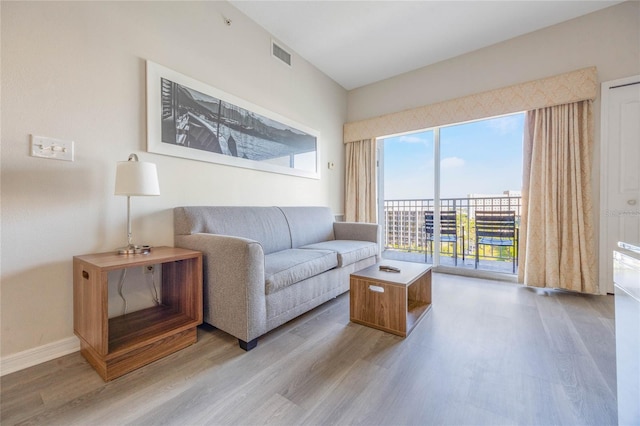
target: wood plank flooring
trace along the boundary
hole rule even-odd
[[[542,291],[506,283],[440,274],[433,274],[433,308],[406,339],[349,322],[349,294],[345,294],[260,338],[257,348],[247,353],[238,348],[237,339],[208,326],[198,328],[199,343],[106,384],[79,354],[75,353],[1,378],[0,422],[4,425],[159,425],[241,424],[322,425],[481,425],[485,424],[558,425],[613,425],[617,423],[613,297],[576,295],[564,292]]]

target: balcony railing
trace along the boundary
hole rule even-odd
[[[517,243],[521,212],[521,196],[501,196],[495,197],[444,198],[440,200],[440,212],[455,213],[455,232],[441,235],[440,264],[450,266],[481,269],[512,273],[517,272]],[[385,252],[390,258],[432,262],[433,231],[425,226],[425,214],[430,213],[433,221],[434,199],[409,199],[405,200],[384,200]],[[481,244],[477,245],[476,222],[476,212],[513,212],[515,217],[515,235],[510,243],[503,238],[502,244],[492,245],[483,244],[486,240],[480,239]]]

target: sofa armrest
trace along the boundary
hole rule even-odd
[[[256,241],[244,238],[214,234],[199,233],[188,235],[175,235],[175,246],[201,251],[203,255],[204,299],[204,321],[246,342],[250,341],[266,332],[266,306],[264,264],[264,254],[262,246]]]
[[[358,222],[334,222],[334,232],[336,240],[347,240],[370,241],[379,245],[379,225],[375,224]]]

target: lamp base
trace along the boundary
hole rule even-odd
[[[139,246],[131,244],[125,247],[118,249],[118,254],[122,255],[143,254],[149,254],[151,251],[151,246],[147,245],[143,245]]]

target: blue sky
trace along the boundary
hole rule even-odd
[[[516,114],[492,119],[440,128],[441,148],[441,198],[465,197],[469,194],[500,194],[506,190],[520,190],[522,183],[522,144],[524,120],[524,114]],[[433,198],[433,130],[419,133],[388,138],[384,141],[384,198],[388,200],[395,199],[414,199]]]

